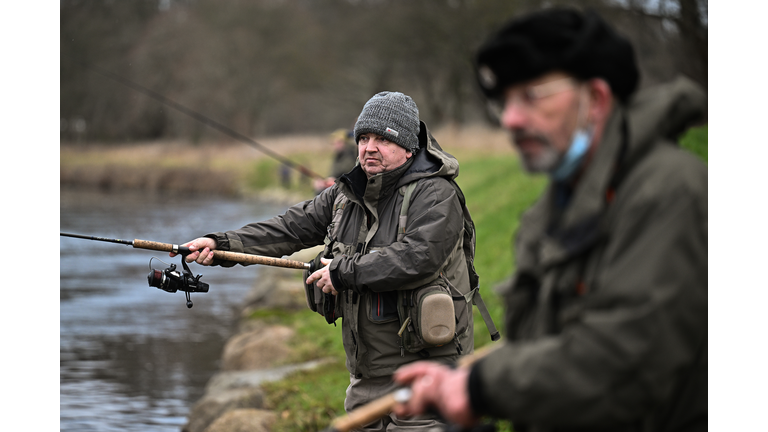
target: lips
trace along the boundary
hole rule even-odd
[[[523,153],[534,153],[539,151],[543,144],[539,140],[532,138],[525,138],[523,139],[515,140],[514,145]]]
[[[547,146],[547,142],[539,135],[532,133],[521,131],[513,134],[512,139],[515,146],[523,153],[536,153],[540,152],[542,148]]]

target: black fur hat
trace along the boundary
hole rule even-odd
[[[507,86],[530,80],[549,72],[562,71],[570,74],[579,79],[602,78],[608,82],[614,95],[624,103],[635,90],[640,79],[633,48],[629,41],[614,31],[605,21],[592,11],[583,13],[573,9],[549,9],[529,14],[512,20],[480,47],[475,58],[477,78],[486,96],[490,98],[498,98]]]

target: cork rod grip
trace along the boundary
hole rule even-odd
[[[299,261],[261,256],[257,255],[215,250],[214,253],[214,258],[221,260],[247,264],[258,264],[279,267],[298,269],[309,269],[309,263]],[[187,247],[165,243],[136,239],[132,243],[134,248],[146,249],[159,251],[179,253],[188,251]]]
[[[132,243],[134,248],[146,249],[159,251],[172,252],[174,249],[174,245],[168,243],[164,243],[152,241],[136,239]]]
[[[299,269],[309,269],[309,263],[299,261],[261,256],[225,251],[219,251],[217,250],[213,252],[216,259],[241,263],[269,265],[270,266]]]
[[[397,402],[394,393],[390,393],[366,404],[351,412],[346,416],[336,419],[331,426],[331,430],[335,432],[347,432],[368,424],[388,414],[394,407]]]

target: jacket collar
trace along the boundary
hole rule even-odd
[[[362,201],[376,201],[389,195],[394,191],[396,185],[403,175],[413,164],[415,158],[410,158],[400,166],[390,171],[374,175],[369,180],[359,164],[348,173],[341,177],[340,182],[347,185],[355,199]]]
[[[341,177],[340,182],[347,185],[356,199],[377,200],[388,196],[398,188],[421,178],[439,176],[450,178],[458,177],[459,165],[457,159],[443,150],[429,131],[425,123],[420,121],[419,144],[420,150],[411,158],[402,165],[394,170],[376,175],[368,179],[359,164],[348,173]]]

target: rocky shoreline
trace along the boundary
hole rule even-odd
[[[247,296],[240,316],[236,333],[229,338],[222,351],[219,371],[211,377],[206,386],[204,395],[191,408],[182,432],[270,432],[279,414],[265,408],[265,395],[261,385],[266,382],[278,380],[297,370],[313,369],[326,361],[319,359],[297,364],[291,364],[287,362],[293,352],[290,343],[294,332],[292,328],[279,325],[270,325],[256,319],[248,318],[252,312],[259,310],[297,310],[307,307],[303,287],[294,271],[265,266],[260,269],[258,277]],[[302,251],[289,258],[309,262],[317,253],[316,248]]]

